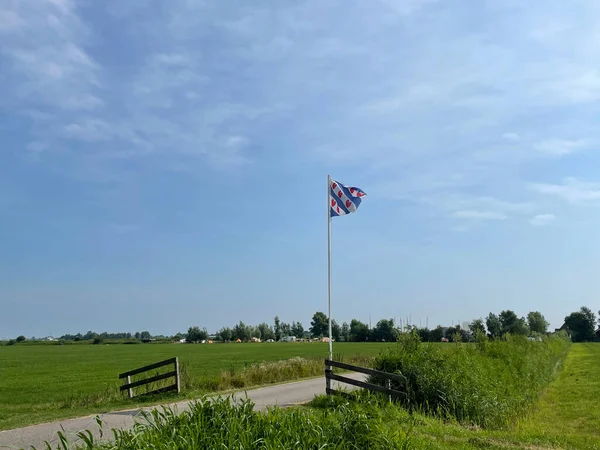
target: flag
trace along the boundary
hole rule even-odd
[[[359,188],[346,186],[332,179],[329,180],[330,190],[329,197],[330,213],[330,217],[340,216],[348,214],[356,211],[366,193]]]

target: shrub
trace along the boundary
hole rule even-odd
[[[375,368],[386,372],[403,374],[404,382],[393,382],[391,387],[406,393],[406,405],[412,410],[417,409],[485,427],[500,427],[508,425],[511,421],[525,413],[554,375],[556,367],[563,359],[569,347],[569,339],[563,335],[543,338],[541,342],[532,342],[521,336],[508,335],[501,340],[491,341],[479,335],[477,344],[459,344],[444,348],[436,345],[421,343],[417,333],[401,335],[398,345],[383,352],[375,359]],[[373,382],[383,385],[383,380],[373,377]]]
[[[25,336],[21,335],[17,337],[16,340],[17,343],[22,342],[24,342],[26,340]]]
[[[103,339],[99,337],[95,337],[93,340],[92,344],[96,345],[101,344],[102,344],[104,340]]]

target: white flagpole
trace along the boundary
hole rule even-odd
[[[330,210],[331,212],[330,197],[330,191],[331,179],[329,174],[327,177],[327,212],[328,234],[328,309],[329,321],[328,325],[329,333],[329,359],[332,360],[333,359],[332,350],[332,330],[331,307],[331,217]]]

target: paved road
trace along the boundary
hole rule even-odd
[[[10,430],[0,431],[0,449],[29,449],[33,446],[40,450],[45,447],[46,440],[55,448],[59,443],[57,432],[63,428],[70,441],[75,442],[77,432],[88,429],[98,438],[98,428],[94,417],[99,416],[104,423],[104,437],[112,436],[110,429],[126,429],[132,427],[136,420],[139,420],[141,411],[153,408],[144,408],[132,410],[114,412],[73,419],[69,419]],[[234,398],[241,399],[247,397],[255,403],[255,410],[264,410],[269,406],[276,406],[285,407],[308,402],[316,395],[325,394],[325,378],[317,378],[303,381],[265,387],[236,393]],[[185,401],[168,405],[178,411],[186,410],[191,401]],[[344,376],[356,379],[363,379],[364,375],[358,374],[348,374]],[[350,385],[343,385],[343,388],[352,389]],[[336,382],[332,382],[334,388],[339,388]]]

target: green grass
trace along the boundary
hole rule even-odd
[[[401,335],[399,344],[388,349],[375,358],[374,368],[381,371],[402,374],[402,380],[392,381],[392,387],[406,394],[405,405],[410,408],[467,423],[488,428],[499,428],[508,427],[525,414],[552,380],[565,358],[570,346],[570,341],[566,335],[546,336],[540,341],[531,341],[522,336],[509,336],[505,339],[491,341],[481,335],[478,344],[452,344],[443,350],[438,346],[420,342],[417,333]],[[378,383],[383,385],[383,380],[374,379]]]
[[[177,356],[184,367],[186,382],[192,389],[177,397],[170,395],[168,401],[178,398],[191,398],[222,387],[219,383],[223,371],[236,374],[243,368],[265,361],[277,361],[296,357],[311,358],[325,358],[328,353],[328,345],[323,343],[283,343],[241,344],[231,343],[206,345],[181,344],[101,345],[28,345],[0,346],[0,429],[8,429],[63,418],[79,416],[162,401],[168,397],[132,400],[124,400],[117,394],[118,374],[151,363]],[[347,357],[358,354],[374,355],[390,344],[362,343],[335,343],[334,353]],[[225,387],[242,387],[233,385]]]
[[[554,441],[565,448],[600,448],[600,343],[573,344],[566,361],[564,368],[536,406],[535,411],[529,419],[521,423],[518,428],[519,432],[535,436],[543,436],[547,440]]]
[[[148,425],[141,425],[130,431],[119,433],[115,442],[106,444],[89,443],[88,450],[129,450],[146,448],[191,450],[209,448],[220,448],[252,450],[287,449],[356,449],[473,450],[480,449],[503,450],[549,450],[553,449],[600,450],[600,344],[573,344],[563,368],[525,419],[507,429],[491,430],[462,424],[455,421],[437,418],[417,412],[411,412],[397,404],[391,404],[380,396],[360,394],[357,402],[338,397],[319,397],[308,406],[285,410],[275,409],[265,414],[253,412],[249,403],[234,407],[225,401],[214,403],[199,403],[188,413],[177,417],[168,411],[158,411],[153,414]]]

